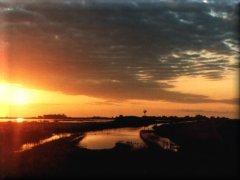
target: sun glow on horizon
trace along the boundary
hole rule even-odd
[[[156,101],[142,100],[114,101],[109,103],[105,99],[81,95],[69,95],[59,91],[46,90],[29,87],[25,85],[4,82],[0,82],[0,117],[24,117],[55,113],[63,113],[69,116],[115,116],[120,114],[127,115],[142,115],[142,110],[147,108],[152,115],[178,115],[180,116],[200,114],[211,116],[216,116],[239,117],[236,110],[237,106],[232,104],[214,103],[210,103],[186,104],[179,102]],[[201,95],[204,91],[204,95],[208,96],[213,99],[220,99],[223,97],[230,99],[235,97],[236,93],[234,80],[231,76],[223,80],[214,82],[205,80],[201,78],[181,78],[176,81],[173,90],[187,93],[194,92]],[[15,122],[23,122],[25,119],[17,118]],[[198,84],[202,85],[207,83],[207,86],[199,86]],[[227,89],[223,88],[227,83],[228,85]]]
[[[25,105],[29,103],[30,103],[30,95],[28,91],[24,88],[20,86],[22,85],[14,84],[4,83],[0,83],[0,95],[1,103],[7,104],[20,105]]]
[[[34,88],[19,84],[4,82],[0,82],[0,117],[6,117],[11,116],[15,117],[18,116],[32,116],[50,113],[55,112],[57,107],[58,113],[65,113],[69,114],[73,111],[79,112],[79,106],[92,102],[99,101],[102,99],[81,95],[69,95],[65,94],[60,91],[53,91]]]
[[[16,121],[17,123],[21,123],[25,121],[25,119],[23,118],[17,118]]]

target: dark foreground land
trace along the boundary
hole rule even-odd
[[[92,123],[23,123],[19,124],[15,123],[0,123],[0,179],[17,178],[73,178],[82,177],[99,178],[104,177],[121,178],[141,178],[156,177],[160,178],[165,177],[239,177],[238,169],[239,165],[238,129],[240,124],[239,121],[223,120],[202,120],[204,121],[173,122],[159,126],[154,127],[154,133],[162,137],[167,137],[180,146],[179,152],[166,151],[160,148],[151,148],[133,149],[130,144],[117,143],[113,149],[105,150],[89,150],[77,147],[76,143],[83,137],[85,131],[131,126],[142,126],[154,123],[145,121],[136,123],[122,122]],[[64,138],[41,145],[30,150],[19,153],[13,151],[17,149],[24,143],[48,137],[53,133],[62,133],[65,132],[72,132],[72,136]]]

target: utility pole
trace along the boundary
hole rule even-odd
[[[143,110],[144,116],[145,118],[147,111],[147,110]]]

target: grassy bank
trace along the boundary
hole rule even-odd
[[[153,123],[145,121],[128,123],[130,122],[80,123],[24,123],[20,124],[14,123],[0,123],[1,173],[1,178],[73,178],[90,177],[94,178],[109,177],[113,178],[118,177],[142,178],[155,177],[238,177],[238,135],[239,121],[226,121],[200,121],[171,123],[156,127],[154,132],[160,136],[169,138],[181,147],[177,153],[156,149],[147,148],[139,149],[134,149],[128,144],[117,143],[114,149],[102,150],[92,150],[82,149],[76,146],[83,136],[84,132],[109,128],[130,127],[134,127],[146,125]],[[67,137],[38,146],[31,150],[18,153],[10,153],[23,143],[35,141],[48,137],[54,133],[64,133],[67,132],[73,133],[72,137]],[[81,137],[78,139],[74,138]]]

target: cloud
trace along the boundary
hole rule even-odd
[[[237,12],[236,3],[225,1],[218,3],[214,1],[207,3],[195,1],[138,1],[115,1],[111,0],[87,1],[63,0],[59,1],[33,1],[29,3],[25,1],[19,1],[14,3],[0,2],[6,6],[1,7],[0,12],[5,18],[5,24],[8,28],[8,61],[10,69],[9,80],[13,82],[19,82],[36,87],[60,91],[67,94],[78,94],[111,99],[119,99],[123,100],[132,99],[163,100],[175,102],[192,103],[217,102],[203,95],[176,92],[169,89],[173,86],[160,81],[170,81],[182,76],[202,76],[209,79],[218,80],[224,77],[226,71],[238,70],[239,66],[237,62],[230,61],[231,56],[236,59],[238,54],[236,41],[237,35]],[[228,103],[224,99],[222,103]]]

